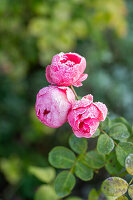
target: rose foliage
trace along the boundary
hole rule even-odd
[[[129,197],[133,198],[133,187],[131,184],[133,180],[130,176],[133,175],[133,145],[132,141],[133,135],[133,131],[131,126],[123,117],[110,120],[107,116],[108,110],[105,104],[98,102],[93,102],[93,96],[89,94],[80,99],[77,95],[73,87],[73,85],[77,87],[82,86],[81,82],[87,78],[87,74],[83,74],[86,67],[86,63],[85,58],[75,53],[60,53],[53,57],[52,62],[46,69],[46,78],[51,85],[41,89],[37,95],[35,108],[38,119],[47,126],[54,128],[60,127],[66,122],[68,122],[72,128],[73,132],[70,136],[69,141],[69,145],[71,149],[61,146],[57,146],[52,149],[49,154],[49,163],[53,166],[52,171],[55,168],[64,170],[59,172],[55,179],[55,174],[50,181],[43,179],[46,184],[42,185],[37,191],[35,195],[35,200],[43,200],[52,198],[54,200],[60,199],[70,195],[73,189],[76,184],[76,180],[75,176],[84,181],[90,181],[95,177],[94,174],[104,167],[105,173],[112,175],[104,181],[98,189],[99,190],[93,189],[88,193],[88,200],[96,200],[105,198],[109,200],[118,199],[127,199],[126,194],[128,193]],[[88,150],[88,146],[93,138],[97,138],[96,148],[93,150]],[[33,168],[31,172],[42,181],[41,169],[35,169]],[[70,196],[65,200],[80,200],[81,198],[74,196]],[[45,174],[45,169],[42,170],[42,175]],[[54,179],[54,188],[52,183]]]

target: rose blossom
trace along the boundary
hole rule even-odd
[[[82,83],[80,83],[86,79],[88,75],[83,73],[85,70],[86,66],[86,62],[85,58],[81,56],[76,53],[65,53],[61,52],[53,57],[51,65],[48,65],[46,69],[46,77],[48,82],[52,84],[55,84],[59,86],[68,86],[73,85],[77,87],[82,86]]]
[[[40,90],[37,95],[36,100],[35,108],[36,114],[39,120],[46,125],[50,127],[55,128],[59,127],[64,124],[67,120],[68,111],[70,110],[71,106],[71,104],[75,102],[75,97],[71,89],[67,87],[62,87],[52,86],[48,86],[50,87],[45,87]]]
[[[77,101],[72,105],[72,108],[68,115],[68,121],[73,130],[74,134],[78,137],[84,137],[88,138],[92,136],[95,132],[99,125],[99,121],[104,121],[107,115],[107,109],[106,105],[100,102],[97,102],[93,103],[93,97],[92,95],[88,95]]]

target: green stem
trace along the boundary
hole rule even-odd
[[[129,183],[130,186],[133,180],[133,178],[132,178]]]
[[[73,175],[74,172],[74,169],[76,164],[79,159],[80,161],[80,158],[87,152],[83,153],[82,153],[78,155],[73,165],[70,170],[70,171]]]
[[[77,100],[78,100],[78,96],[72,85],[70,86]]]
[[[100,131],[112,139],[115,145],[118,146],[118,144],[107,134],[104,130],[100,129]]]

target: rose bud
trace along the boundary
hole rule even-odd
[[[85,70],[86,66],[86,62],[85,58],[75,53],[63,53],[61,52],[53,57],[51,65],[48,65],[46,69],[46,77],[48,82],[52,84],[55,84],[59,86],[68,86],[73,85],[77,87],[82,86],[82,83],[80,83],[86,79],[88,75],[83,73]]]
[[[45,87],[40,90],[37,95],[36,100],[35,108],[36,114],[39,120],[46,125],[50,127],[55,128],[62,126],[67,120],[68,111],[70,110],[71,106],[71,104],[75,102],[75,97],[71,89],[67,87],[47,86],[49,87]]]
[[[68,115],[68,121],[73,130],[74,134],[78,137],[84,137],[88,138],[92,136],[95,132],[99,125],[99,121],[104,121],[107,115],[107,109],[106,105],[100,102],[97,102],[93,103],[93,97],[92,95],[88,95],[77,101],[73,104],[71,109]]]

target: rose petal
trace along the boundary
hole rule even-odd
[[[79,115],[83,116],[81,115],[86,112],[86,109],[83,107],[79,108],[78,108],[75,113],[78,115]]]
[[[81,82],[87,79],[88,75],[89,74],[81,74],[80,78],[77,80],[78,81],[73,84],[75,87],[79,87],[83,85]]]
[[[87,78],[87,74],[83,74],[86,67],[86,62],[85,58],[75,53],[66,53],[66,54],[62,52],[54,56],[53,57],[51,65],[47,66],[46,71],[46,77],[49,83],[55,84],[59,86],[68,86],[73,85],[77,87],[82,86],[82,85],[81,81],[85,80]]]
[[[73,130],[74,133],[77,137],[82,138],[80,137],[90,138],[92,135],[89,133],[84,133],[78,130],[77,132],[77,130]]]
[[[72,90],[68,87],[60,87],[62,86],[58,87],[59,89],[64,91],[67,97],[68,101],[72,104],[75,102],[75,96]]]
[[[75,109],[82,108],[80,107],[85,107],[89,106],[92,102],[91,100],[84,99],[76,101],[72,108]]]
[[[81,74],[79,81],[81,82],[87,79],[88,75],[89,74]]]
[[[92,102],[93,102],[93,96],[90,94],[87,95],[82,98],[82,100],[87,99]]]
[[[56,86],[51,86],[51,85],[49,86],[44,88],[39,91],[37,95],[35,107],[36,114],[39,120],[46,125],[53,128],[56,128],[61,126],[67,121],[68,113],[72,106],[71,103],[68,101],[67,96],[68,95],[71,102],[74,101],[75,97],[70,88],[67,88],[68,92],[69,93],[70,91],[70,94],[67,94],[66,96],[66,90],[62,90],[60,89]],[[70,99],[71,98],[73,99]]]
[[[108,110],[105,104],[104,104],[100,102],[97,102],[93,104],[99,109],[100,113],[99,117],[99,121],[104,121],[107,115]]]
[[[70,110],[68,114],[68,121],[71,127],[74,127],[72,128],[77,129],[78,128],[77,119],[78,119],[74,111],[72,110]]]
[[[98,127],[99,125],[99,121],[96,119],[86,119],[85,121],[84,119],[84,123],[88,124],[90,128],[90,134],[93,135]]]
[[[76,81],[78,82],[73,83],[73,86],[77,87],[81,87],[83,85],[80,81]]]
[[[54,84],[51,78],[50,73],[50,67],[52,66],[48,65],[46,68],[46,78],[49,83]]]
[[[65,56],[67,56],[69,60],[75,63],[76,64],[80,64],[82,58],[79,54],[75,53],[73,53],[69,52],[71,53],[66,53]]]
[[[81,119],[92,118],[98,119],[100,114],[99,111],[99,109],[92,103],[91,105],[86,108],[86,112],[84,112],[81,118]]]

